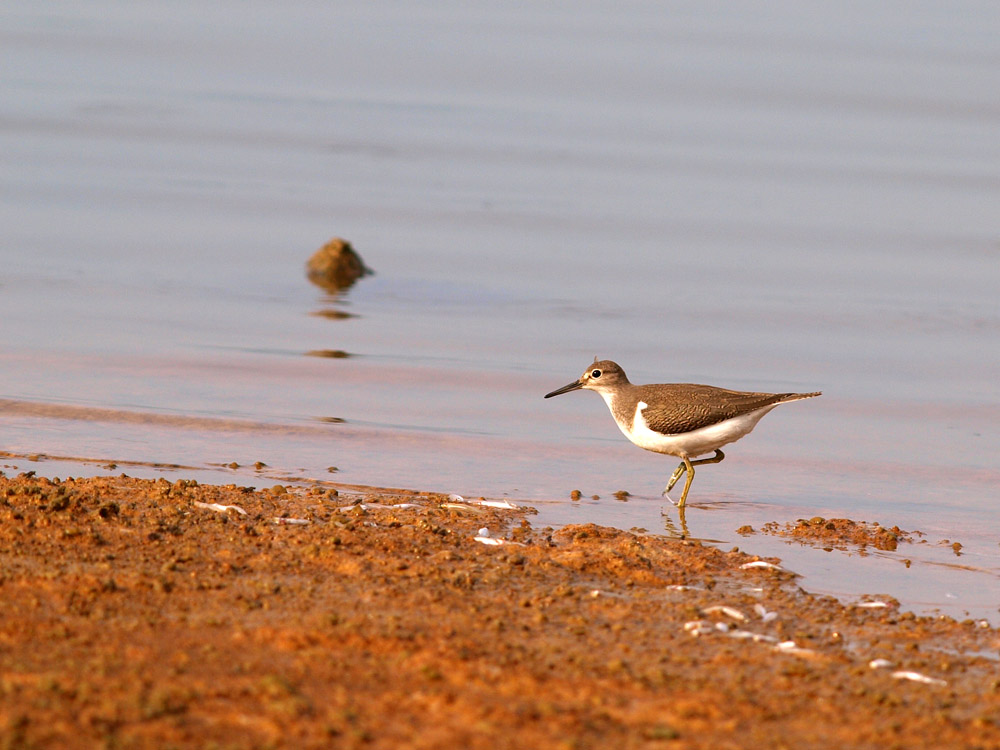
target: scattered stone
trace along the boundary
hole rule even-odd
[[[334,237],[312,255],[307,264],[307,276],[313,283],[330,292],[336,292],[348,288],[358,279],[365,275],[373,273],[366,266],[348,241],[338,237]]]
[[[830,548],[845,549],[849,545],[862,547],[872,546],[877,549],[891,551],[896,550],[899,543],[912,543],[915,535],[922,535],[921,532],[909,532],[901,530],[897,525],[887,529],[877,523],[859,522],[844,518],[827,519],[818,516],[808,519],[800,519],[794,523],[780,524],[776,522],[765,523],[760,530],[765,534],[788,537]],[[751,527],[742,527],[738,533],[752,533]]]

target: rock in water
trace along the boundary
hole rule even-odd
[[[364,264],[349,242],[341,238],[335,237],[314,253],[307,263],[307,275],[310,281],[328,291],[333,292],[348,288],[361,276],[372,273]]]

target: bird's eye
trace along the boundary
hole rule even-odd
[[[603,372],[599,369],[594,369],[590,374],[592,378],[596,379],[601,377],[602,373]]]

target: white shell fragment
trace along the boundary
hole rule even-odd
[[[694,587],[688,585],[680,584],[672,584],[665,587],[666,589],[674,591],[684,591],[693,590]]]
[[[889,606],[888,603],[881,601],[866,601],[864,602],[860,602],[855,604],[856,607],[861,608],[875,609],[882,608],[886,608]]]
[[[475,510],[470,506],[477,506],[501,509],[516,509],[520,506],[518,506],[505,499],[499,500],[492,500],[482,499],[475,501],[469,501],[460,495],[456,494],[450,494],[447,498],[449,502],[443,503],[441,507],[454,509]]]
[[[880,669],[889,668],[895,665],[888,659],[881,658],[877,658],[871,660],[868,664],[869,668],[874,669]]]
[[[358,504],[345,505],[334,508],[339,512],[378,510],[394,510],[416,508],[423,507],[414,503],[385,504],[373,503],[356,503]]]
[[[486,499],[475,502],[476,505],[493,508],[504,509],[516,509],[520,507],[506,500],[484,500]]]
[[[275,524],[282,525],[307,525],[311,523],[308,519],[288,518],[276,517],[272,519]]]
[[[490,531],[487,527],[483,527],[478,530],[477,535],[472,539],[483,544],[494,546],[508,545],[526,546],[520,542],[512,541],[501,538],[497,538],[493,537]]]
[[[715,632],[714,624],[710,622],[702,620],[697,620],[684,623],[684,630],[688,632],[695,637]]]
[[[235,505],[226,505],[215,503],[206,503],[195,501],[194,504],[197,507],[203,508],[219,512],[225,512],[229,510],[234,510],[242,515],[248,515],[244,509]]]
[[[904,679],[925,684],[945,686],[948,683],[944,680],[930,677],[917,672],[900,670],[892,673],[892,677],[896,679]]]
[[[737,620],[745,622],[748,619],[746,615],[736,608],[724,605],[717,605],[708,608],[703,611],[707,614],[711,614],[719,612]]]
[[[714,622],[706,620],[687,621],[683,626],[685,631],[696,637],[716,633],[722,633],[734,639],[768,643],[778,643],[778,638],[770,635],[757,633],[740,629],[735,626],[725,622]],[[711,608],[722,611],[723,607]],[[794,642],[788,642],[794,647]],[[787,646],[782,650],[788,650]],[[808,650],[804,649],[800,650],[804,652]]]
[[[505,543],[505,540],[492,537],[490,531],[486,526],[478,530],[477,534],[474,538],[474,540],[483,544],[495,546],[499,546]]]
[[[762,604],[758,603],[754,605],[754,610],[764,623],[770,622],[778,617],[778,613],[773,611],[768,611]]]
[[[809,649],[800,647],[792,640],[780,642],[773,649],[781,653],[804,657],[812,657],[817,655],[816,651]]]
[[[741,564],[740,569],[756,569],[760,568],[778,570],[784,570],[780,566],[763,560],[759,560]]]

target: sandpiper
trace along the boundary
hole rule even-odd
[[[579,389],[595,390],[604,398],[619,428],[632,443],[647,450],[681,458],[682,462],[672,474],[663,494],[667,494],[686,471],[687,476],[678,507],[684,507],[695,473],[693,466],[721,462],[726,455],[719,448],[748,435],[764,415],[780,404],[821,395],[821,392],[780,394],[734,391],[712,386],[685,383],[638,385],[631,384],[622,368],[614,361],[596,359],[579,379],[544,395],[548,398]],[[715,451],[712,457],[696,460],[690,459]]]

